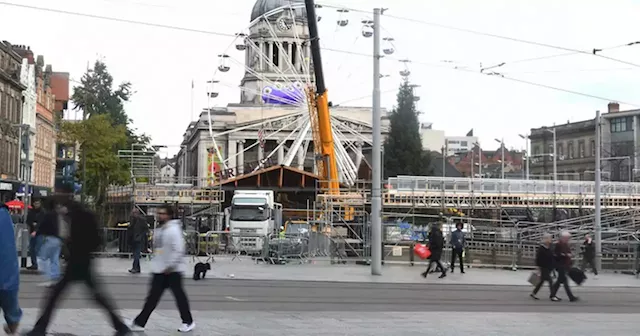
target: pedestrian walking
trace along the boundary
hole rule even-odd
[[[8,207],[3,204],[0,207],[0,305],[0,310],[3,312],[5,321],[4,332],[10,335],[14,335],[18,328],[22,315],[22,311],[19,306],[18,299],[19,285],[20,281],[19,276],[19,266],[16,254],[17,249],[15,240],[14,225]]]
[[[39,249],[40,245],[40,237],[36,235],[38,224],[42,222],[45,214],[42,208],[42,203],[40,199],[35,199],[32,203],[32,209],[28,212],[27,217],[26,223],[28,227],[30,235],[29,246],[29,253],[31,261],[31,265],[26,269],[33,270],[38,270],[38,261],[37,263]]]
[[[557,273],[557,279],[552,288],[551,299],[553,301],[560,301],[560,298],[556,296],[560,286],[562,284],[571,302],[579,301],[579,298],[573,295],[569,285],[568,276],[569,271],[572,265],[572,255],[569,243],[571,236],[568,231],[563,231],[558,242],[556,244],[554,250],[556,264],[555,265]]]
[[[153,233],[153,258],[151,264],[152,277],[149,291],[142,311],[133,321],[130,327],[132,331],[143,332],[150,316],[157,306],[164,292],[168,288],[173,292],[183,325],[178,328],[178,332],[189,332],[195,328],[187,297],[183,287],[183,276],[186,271],[185,258],[185,244],[181,222],[175,219],[176,215],[174,208],[170,205],[164,204],[159,207],[157,211],[159,226]]]
[[[146,253],[146,245],[149,228],[145,218],[142,215],[138,208],[134,208],[131,215],[130,224],[127,231],[128,240],[132,249],[133,257],[133,264],[129,272],[135,274],[141,272],[140,262],[141,254],[144,248]]]
[[[552,246],[552,238],[551,234],[545,234],[543,237],[543,241],[537,250],[535,262],[538,269],[537,270],[539,277],[539,281],[530,295],[531,298],[538,300],[537,294],[545,282],[549,283],[550,295],[550,299],[553,299],[553,281],[551,276],[555,263],[555,258],[554,253],[551,248]]]
[[[595,245],[590,235],[585,235],[585,240],[583,244],[583,257],[581,265],[581,269],[584,273],[586,266],[590,266],[596,278],[598,276],[598,272],[597,268],[595,264],[595,258],[596,250]]]
[[[443,278],[446,277],[446,268],[442,265],[440,261],[442,254],[444,246],[444,237],[442,232],[439,223],[434,223],[428,237],[431,254],[429,258],[429,264],[425,272],[421,274],[425,279],[428,275],[433,264],[436,264],[436,267],[441,269],[442,272],[439,278]]]
[[[66,217],[66,208],[62,206],[58,200],[51,198],[48,201],[48,209],[42,217],[42,222],[36,228],[36,236],[39,241],[39,247],[38,256],[40,260],[44,265],[40,265],[47,281],[40,285],[48,287],[52,286],[60,279],[60,259],[62,248],[62,236],[68,235],[68,229]]]
[[[114,306],[104,293],[96,278],[93,267],[92,254],[100,243],[100,237],[97,219],[93,213],[83,207],[80,203],[69,201],[68,203],[58,205],[59,210],[68,214],[68,234],[63,236],[68,249],[68,262],[63,277],[51,290],[40,316],[31,331],[26,336],[45,336],[52,314],[59,299],[67,287],[74,282],[84,282],[87,286],[96,302],[106,310],[111,320],[112,325],[116,331],[116,336],[123,336],[129,334],[129,329],[119,316],[115,312]]]
[[[451,233],[450,243],[452,247],[451,264],[451,273],[453,273],[455,268],[455,264],[456,258],[459,260],[461,273],[464,274],[465,273],[463,259],[464,249],[466,246],[466,241],[463,231],[462,233],[463,223],[456,223],[456,230]]]

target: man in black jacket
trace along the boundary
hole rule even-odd
[[[108,313],[117,336],[129,335],[129,329],[115,313],[113,305],[102,292],[92,268],[92,256],[100,242],[99,228],[95,215],[80,204],[75,202],[69,202],[66,207],[70,221],[70,231],[68,237],[65,241],[68,245],[69,257],[67,266],[63,277],[53,288],[48,298],[46,305],[34,327],[26,336],[45,336],[55,306],[66,287],[73,282],[82,281],[88,286],[98,304],[102,306]]]
[[[584,271],[587,265],[591,267],[593,271],[595,276],[597,277],[598,273],[595,263],[595,258],[596,250],[595,245],[592,239],[589,234],[585,235],[585,240],[583,244],[583,258],[581,266],[582,271]]]
[[[556,264],[555,265],[557,271],[558,277],[552,288],[551,299],[553,301],[560,301],[556,294],[559,289],[560,285],[563,285],[566,292],[571,302],[579,301],[578,297],[574,296],[570,288],[568,278],[568,273],[572,266],[572,256],[571,249],[569,244],[571,236],[568,231],[563,231],[558,242],[556,244],[554,250]]]
[[[434,263],[438,266],[435,266],[443,271],[442,272],[439,278],[444,278],[446,275],[446,270],[440,261],[442,254],[444,246],[444,237],[440,227],[440,223],[434,223],[432,228],[429,234],[429,248],[431,252],[429,259],[429,264],[425,272],[424,271],[421,275],[426,278],[431,268]]]
[[[141,273],[140,261],[141,253],[144,247],[146,247],[146,243],[148,232],[148,226],[146,220],[137,208],[133,208],[129,227],[127,231],[128,239],[132,249],[133,257],[133,262],[132,269],[129,270],[130,273]]]
[[[39,238],[36,234],[38,224],[42,223],[45,214],[42,208],[41,199],[35,199],[32,203],[32,209],[28,211],[26,223],[28,227],[30,235],[31,235],[29,243],[29,253],[31,261],[31,265],[27,268],[34,271],[38,269],[37,257],[39,244]]]
[[[551,234],[545,234],[542,243],[538,248],[536,255],[535,263],[538,268],[538,272],[540,277],[540,281],[535,287],[533,291],[530,295],[532,299],[539,300],[537,294],[545,282],[548,282],[550,290],[550,296],[553,292],[553,281],[551,276],[551,272],[553,271],[555,263],[555,257],[553,252],[551,248],[552,238]]]

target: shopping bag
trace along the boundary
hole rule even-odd
[[[534,271],[534,272],[531,273],[528,279],[528,281],[531,285],[536,286],[540,283],[541,279],[541,277],[539,273]]]
[[[582,285],[587,278],[584,272],[578,268],[574,267],[569,270],[568,274],[569,278],[573,281],[578,285]]]
[[[422,259],[426,259],[430,257],[431,253],[430,249],[426,246],[422,244],[416,244],[414,247],[414,253],[419,257]]]

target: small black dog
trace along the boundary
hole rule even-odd
[[[193,280],[200,280],[205,278],[207,271],[211,270],[211,266],[210,263],[206,263],[198,262],[194,267]]]

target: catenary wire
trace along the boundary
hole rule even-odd
[[[139,25],[181,31],[226,37],[237,37],[237,34],[226,33],[162,24],[111,17],[49,8],[0,1],[0,5],[36,10],[81,17]],[[585,97],[606,101],[617,101],[621,103],[633,106],[640,106],[640,104],[629,103],[613,99],[561,88],[539,83],[531,82],[494,73],[488,75],[500,75],[495,77],[499,77],[503,79],[534,86]],[[451,68],[437,64],[415,61],[411,61],[412,64],[416,64],[452,70],[474,73],[478,72],[458,67]],[[371,57],[371,54],[328,48],[324,48],[323,50],[348,54]],[[583,51],[549,45],[543,43],[531,42],[531,44],[580,53],[586,53]],[[502,38],[511,39],[525,43],[528,41],[514,38],[501,37]],[[402,62],[402,60],[386,57],[387,59],[391,59]],[[459,30],[468,31],[466,29],[451,27]],[[470,33],[475,31],[468,30]],[[362,12],[362,10],[353,10]],[[498,34],[494,37],[500,37]],[[475,32],[477,34],[483,33]]]

